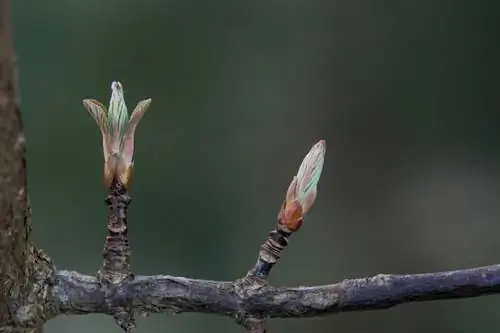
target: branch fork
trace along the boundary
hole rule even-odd
[[[109,192],[106,202],[108,206],[108,232],[103,253],[103,264],[97,275],[101,284],[107,286],[106,300],[110,299],[108,291],[134,280],[130,262],[131,252],[128,239],[127,210],[131,199],[127,192],[131,179],[133,165],[134,135],[138,123],[151,103],[151,98],[139,102],[129,118],[121,83],[113,82],[111,86],[112,93],[108,109],[101,103],[93,99],[83,99],[83,104],[99,126],[102,136],[102,144],[104,159],[104,180]],[[244,277],[234,282],[233,288],[239,299],[238,303],[243,304],[267,285],[266,279],[271,269],[278,261],[281,253],[288,243],[289,236],[301,227],[305,215],[311,208],[317,196],[317,186],[323,167],[326,144],[324,140],[319,140],[305,157],[287,190],[285,198],[278,215],[276,227],[270,232],[266,241],[261,247],[257,263]],[[263,318],[259,315],[248,313],[243,306],[235,313],[235,320],[251,332],[260,333],[265,332]],[[127,332],[134,330],[135,322],[131,308],[120,306],[113,309],[115,320]]]

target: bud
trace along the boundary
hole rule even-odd
[[[87,99],[83,100],[83,104],[94,119],[100,128],[103,140],[102,142],[104,159],[104,177],[106,185],[109,186],[114,179],[118,179],[124,186],[128,186],[132,172],[134,147],[134,135],[136,127],[138,123],[151,103],[151,99],[144,100],[139,102],[129,118],[126,104],[124,99],[123,88],[120,82],[113,82],[111,86],[112,92],[108,111],[104,105],[97,101],[92,99]]]
[[[296,175],[293,179],[287,191],[285,200],[278,216],[278,220],[279,224],[285,227],[291,232],[297,231],[301,226],[304,216],[311,208],[317,196],[317,185],[319,181],[323,167],[326,150],[326,141],[320,140],[310,150],[303,160]]]

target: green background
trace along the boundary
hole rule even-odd
[[[137,274],[167,274],[209,279],[232,280],[242,276],[253,264],[259,248],[273,224],[286,189],[306,151],[320,138],[328,140],[327,156],[315,207],[269,279],[275,285],[313,285],[384,273],[418,273],[500,263],[500,107],[499,1],[445,1],[291,0],[271,1],[107,0],[64,0],[33,1],[21,0],[14,3],[15,40],[20,71],[21,99],[27,137],[29,185],[33,208],[35,242],[50,254],[58,267],[92,274],[98,269],[106,228],[100,132],[80,102],[84,98],[95,98],[107,104],[113,79],[123,82],[129,109],[143,98],[153,97],[153,104],[138,128],[130,221],[133,262]],[[491,296],[482,298],[403,305],[387,311],[349,313],[311,319],[269,320],[269,332],[397,332],[490,332],[500,328],[500,297]],[[229,319],[212,315],[182,314],[177,316],[155,315],[139,320],[139,333],[244,332]],[[47,333],[121,332],[110,316],[92,315],[56,318],[45,325]]]

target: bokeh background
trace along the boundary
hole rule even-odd
[[[499,1],[451,1],[283,0],[279,1],[127,0],[68,0],[14,1],[15,40],[20,69],[20,87],[27,139],[30,191],[34,215],[34,239],[63,268],[92,273],[98,269],[106,228],[100,132],[80,101],[91,96],[108,104],[111,80],[122,81],[130,109],[142,98],[153,97],[152,106],[139,126],[130,218],[133,264],[138,275],[160,273],[209,279],[232,280],[242,276],[254,263],[259,247],[274,224],[285,190],[307,150],[320,138],[327,139],[328,149],[317,202],[300,232],[295,236],[269,280],[276,285],[313,285],[384,273],[417,273],[494,264],[500,262],[500,82],[498,37],[500,10]],[[270,332],[387,332],[490,332],[500,327],[500,296],[404,305],[390,310],[339,314],[323,318],[268,321]],[[228,318],[198,314],[182,314],[177,316],[155,315],[139,320],[139,333],[243,332]],[[92,315],[56,318],[45,325],[47,333],[122,332],[109,316]]]

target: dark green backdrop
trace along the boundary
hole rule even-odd
[[[34,237],[38,245],[47,250],[59,267],[93,273],[100,263],[106,223],[105,192],[101,180],[102,158],[98,128],[80,103],[83,98],[93,97],[108,103],[111,80],[122,81],[130,109],[140,99],[152,97],[153,104],[138,128],[135,175],[130,219],[134,266],[138,274],[162,273],[192,277],[229,280],[239,278],[253,264],[260,245],[272,227],[284,193],[302,157],[316,140],[326,138],[329,148],[315,208],[273,272],[271,282],[277,285],[303,285],[332,283],[345,278],[369,276],[379,273],[415,273],[500,263],[500,110],[499,31],[500,3],[496,1],[445,1],[291,0],[271,1],[107,0],[70,0],[32,1],[15,1],[15,32],[28,150],[29,184],[34,216]],[[270,321],[270,332],[412,333],[417,332],[490,332],[500,328],[500,297],[492,296],[484,298],[405,305],[386,311],[343,314],[316,319]],[[229,318],[184,313],[178,316],[155,315],[139,321],[140,333],[242,332]],[[109,316],[59,317],[46,325],[46,333],[121,332]]]

